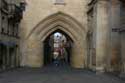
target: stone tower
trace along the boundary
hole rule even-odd
[[[58,29],[62,30],[64,32],[70,36],[74,43],[72,50],[73,50],[72,53],[71,66],[77,68],[83,68],[85,67],[86,49],[86,41],[87,23],[87,8],[88,0],[27,0],[27,8],[24,14],[24,19],[22,20],[21,29],[21,34],[20,34],[22,39],[20,43],[21,49],[21,64],[22,66],[37,67],[42,67],[44,63],[43,64],[44,59],[43,52],[43,42],[47,36],[53,32],[54,31]]]
[[[123,42],[124,42],[124,12],[123,12],[125,7],[124,4],[123,0],[27,0],[27,6],[26,10],[24,14],[24,19],[22,20],[21,29],[20,27],[21,34],[20,32],[21,39],[20,44],[21,52],[20,50],[21,56],[21,64],[22,66],[35,67],[43,67],[45,58],[44,53],[44,48],[44,43],[46,39],[49,35],[58,30],[68,35],[68,36],[72,41],[73,42],[72,46],[72,50],[70,60],[71,60],[70,65],[71,66],[75,68],[87,68],[103,72],[104,71],[120,71],[125,69],[124,61],[124,51],[123,51],[125,46]]]

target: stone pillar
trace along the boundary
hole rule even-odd
[[[111,71],[120,71],[120,64],[121,58],[120,60],[121,56],[120,58],[121,53],[120,55],[120,48],[121,48],[120,44],[121,46],[120,41],[120,35],[118,31],[117,31],[119,27],[120,29],[120,1],[118,0],[111,0],[111,11],[110,16],[111,14],[110,19],[110,25],[112,29],[111,36],[111,62],[110,60],[111,66]]]
[[[3,70],[5,70],[7,65],[7,46],[4,45],[3,48]]]
[[[110,54],[109,52],[110,50],[110,34],[109,19],[109,10],[108,5],[109,7],[108,3],[109,5],[109,0],[98,0],[97,5],[97,21],[96,36],[96,70],[100,72],[104,72],[105,68],[106,66],[107,68],[107,59]]]
[[[14,46],[10,49],[12,49],[11,56],[11,68],[14,68],[15,65],[14,64],[15,53],[14,48],[15,50]]]
[[[2,70],[3,69],[4,71],[5,67],[5,58],[4,54],[5,56],[4,51],[5,53],[4,49],[5,51],[3,44],[2,47],[2,54],[3,58],[2,56],[3,62]]]
[[[84,61],[85,57],[85,48],[83,46],[85,45],[78,43],[80,42],[75,42],[73,46],[72,47],[71,61],[71,66],[74,68],[85,68],[85,59]]]
[[[122,70],[120,76],[120,77],[125,79],[125,32],[121,32],[121,49],[122,61]]]
[[[1,10],[0,12],[0,34],[1,32],[1,27],[2,29],[1,25],[2,21],[1,23],[2,19]],[[3,0],[0,0],[0,10],[1,8],[1,4],[2,2],[1,1]],[[1,37],[0,36],[0,38],[1,38]]]
[[[15,48],[15,59],[16,57],[15,66],[18,67],[19,67],[20,62],[20,58],[19,49],[17,45]]]
[[[125,16],[124,18],[125,14],[125,6],[124,2],[121,2],[121,23],[120,24],[122,29],[121,30],[121,50],[122,64],[122,71],[120,75],[121,78],[125,79],[125,28],[124,30],[125,26]]]
[[[5,62],[6,60],[6,66],[7,68],[11,67],[10,63],[11,65],[10,59],[11,61],[10,54],[10,47],[7,46],[7,54]]]
[[[1,38],[1,30],[2,26],[1,28],[2,24],[2,19],[1,10],[0,13],[0,40]],[[2,0],[0,0],[0,1],[1,1]]]
[[[10,64],[11,62],[10,67],[11,69],[13,66],[13,48],[11,46],[10,51],[11,49],[10,56]]]

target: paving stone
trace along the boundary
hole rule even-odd
[[[0,74],[0,83],[93,83],[91,82],[96,83],[125,83],[125,81],[122,80],[116,77],[110,76],[109,76],[106,74],[97,74],[93,72],[85,70],[79,69],[73,69],[69,67],[59,67],[47,66],[49,67],[41,68],[37,68],[33,69],[29,68],[21,68],[10,71],[5,72],[1,73]]]

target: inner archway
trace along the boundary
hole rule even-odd
[[[56,65],[56,66],[58,65],[62,66],[66,65],[70,65],[70,60],[72,56],[72,52],[73,40],[69,37],[71,36],[69,36],[63,31],[59,29],[56,30],[49,35],[44,41],[44,66],[49,65]]]
[[[49,40],[50,35],[54,33],[54,32],[58,32],[58,31],[65,35],[68,38],[73,42],[71,55],[70,60],[70,65],[75,68],[84,68],[86,63],[85,61],[86,59],[86,41],[86,31],[84,27],[83,27],[81,23],[80,23],[75,19],[69,15],[65,14],[61,12],[58,12],[58,13],[51,15],[44,19],[37,25],[33,28],[27,37],[27,40],[25,40],[25,55],[21,58],[24,58],[22,62],[23,64],[24,65],[32,67],[41,67],[45,65],[44,62],[45,64],[44,58],[45,60],[44,53],[45,42],[48,42]],[[49,50],[49,51],[51,50],[47,49],[45,50]],[[51,62],[51,61],[52,60],[48,61]]]

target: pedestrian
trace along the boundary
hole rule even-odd
[[[58,60],[59,56],[59,52],[57,52],[55,51],[53,55],[55,56],[53,56],[54,62],[54,63],[57,67],[59,64],[59,58]]]

